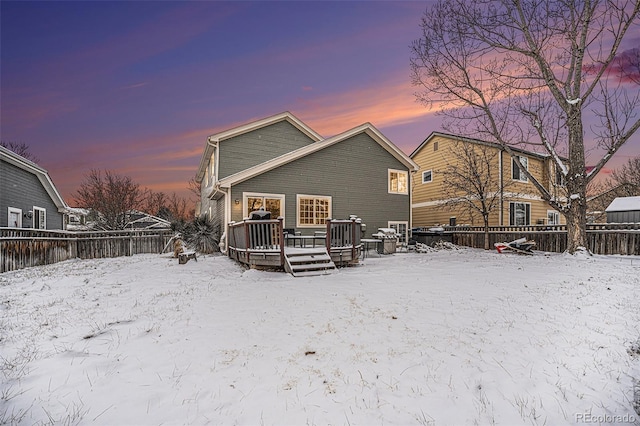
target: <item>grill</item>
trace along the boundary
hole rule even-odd
[[[378,232],[372,236],[383,241],[383,243],[378,245],[378,252],[381,254],[392,254],[396,252],[396,247],[398,238],[396,232],[395,228],[378,228]]]

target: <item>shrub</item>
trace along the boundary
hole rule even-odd
[[[213,253],[219,251],[219,227],[217,223],[204,217],[196,217],[193,221],[182,224],[176,224],[176,230],[182,233],[185,243],[190,247],[201,253]]]

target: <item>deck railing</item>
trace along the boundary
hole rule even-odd
[[[279,252],[281,265],[284,265],[284,252],[283,217],[277,219],[259,220],[244,220],[240,222],[233,222],[229,224],[228,252],[229,256],[243,263],[249,263],[251,253]]]
[[[360,248],[361,244],[360,238],[361,234],[361,222],[355,219],[345,220],[338,220],[326,219],[326,242],[327,252],[331,253],[332,249],[341,249],[350,248],[352,259],[356,259],[356,251]]]
[[[246,219],[239,222],[233,222],[229,224],[228,239],[228,256],[242,263],[269,266],[285,266],[285,240],[282,216],[277,219],[261,220],[252,220]],[[326,226],[325,246],[329,254],[350,251],[351,259],[358,259],[360,247],[361,224],[359,220],[335,220],[327,219]],[[279,255],[279,262],[274,263],[274,258]]]

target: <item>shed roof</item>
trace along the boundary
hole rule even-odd
[[[613,200],[610,205],[606,208],[606,212],[636,211],[640,211],[640,196],[635,196],[633,197],[618,197]]]

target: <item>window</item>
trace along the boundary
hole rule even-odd
[[[432,171],[430,170],[426,171],[425,170],[422,174],[422,183],[427,183],[432,182]]]
[[[559,217],[559,212],[554,210],[548,210],[547,213],[547,224],[550,225],[556,225],[560,224]]]
[[[434,141],[433,148],[434,146],[434,152],[438,150],[438,141]]]
[[[207,186],[211,186],[215,180],[215,154],[212,154],[210,158],[209,163],[206,170],[207,174]]]
[[[16,208],[8,207],[8,227],[19,228],[23,227],[22,226],[22,210]]]
[[[520,162],[521,166],[528,171],[528,157],[517,156],[514,158],[512,158],[512,180],[518,180],[524,182],[528,182],[527,176],[521,171],[516,162],[517,158]]]
[[[525,226],[530,225],[530,203],[510,202],[510,226]]]
[[[408,243],[408,221],[388,221],[388,227],[395,229],[398,237],[398,242],[403,243]]]
[[[406,171],[395,170],[389,169],[388,173],[388,178],[389,186],[388,191],[389,193],[404,194],[408,194],[408,172]]]
[[[559,167],[556,167],[556,171],[555,176],[556,177],[555,182],[557,186],[561,186],[562,187],[566,186],[564,174],[562,172]]]
[[[46,211],[45,209],[34,206],[33,209],[33,228],[38,229],[46,229]]]
[[[284,217],[284,204],[285,196],[281,194],[245,193],[243,193],[244,217],[249,217],[252,212],[258,210],[262,207],[271,213],[271,218],[275,219],[280,216]]]
[[[331,197],[325,196],[303,195],[297,195],[297,227],[322,227],[326,226],[326,219],[331,218]]]

